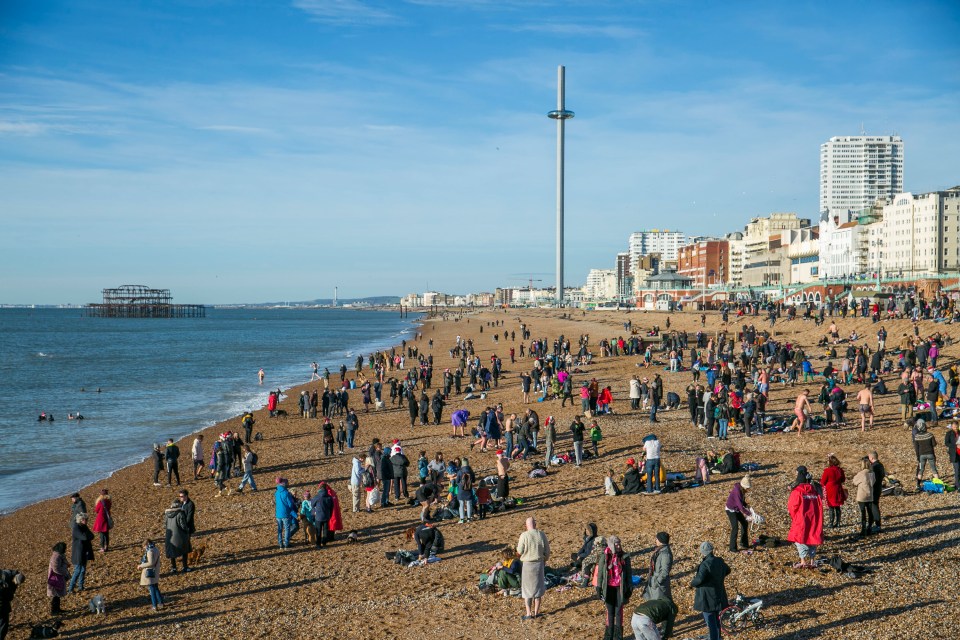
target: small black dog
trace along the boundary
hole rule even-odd
[[[56,621],[49,625],[39,625],[32,627],[30,638],[35,639],[56,638],[59,634],[59,629],[62,625],[61,621]]]
[[[281,409],[277,409],[275,412],[275,417],[287,417],[289,413],[285,410]]]

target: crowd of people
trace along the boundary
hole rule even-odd
[[[905,336],[892,358],[882,324],[874,350],[857,336],[842,339],[834,321],[825,337],[822,368],[803,347],[747,324],[713,333],[654,328],[641,335],[625,324],[630,336],[604,338],[595,343],[599,358],[635,358],[643,373],[632,376],[622,390],[602,383],[585,368],[595,360],[589,335],[535,338],[526,323],[510,331],[497,320],[486,324],[495,345],[520,342],[507,352],[511,366],[519,361],[517,411],[504,410],[504,402],[486,404],[473,415],[465,400],[498,388],[505,378],[504,363],[496,354],[481,360],[473,340],[458,338],[448,352],[454,366],[444,369],[440,386],[433,388],[434,354],[421,352],[420,341],[357,359],[353,379],[342,365],[338,384],[314,362],[311,380],[321,384],[295,397],[300,417],[319,421],[324,457],[348,455],[352,514],[408,504],[419,516],[413,535],[415,561],[426,565],[444,551],[443,520],[465,525],[511,505],[511,467],[518,461],[534,462],[541,471],[569,463],[574,469],[603,456],[603,417],[634,412],[656,425],[659,412],[680,409],[684,396],[665,387],[689,372],[685,396],[692,431],[703,431],[707,440],[727,441],[738,432],[746,438],[782,430],[808,434],[813,428],[844,427],[848,386],[859,383],[856,399],[863,434],[876,427],[874,395],[885,393],[884,373],[899,372],[898,398],[916,455],[918,490],[928,469],[937,479],[936,440],[928,429],[955,400],[960,378],[955,364],[944,372],[936,369],[947,335]],[[805,466],[798,467],[784,507],[792,522],[787,539],[797,547],[796,570],[815,568],[825,529],[841,528],[842,509],[852,494],[860,513],[859,537],[882,534],[880,501],[887,473],[873,450],[852,464],[850,478],[836,455],[828,454],[818,482]],[[162,607],[160,557],[167,556],[171,572],[187,571],[195,528],[195,506],[181,483],[179,446],[173,439],[153,446],[153,486],[181,487],[161,518],[164,541],[143,538],[137,567],[154,611]],[[61,599],[84,589],[87,572],[95,558],[94,539],[98,534],[100,554],[109,553],[114,503],[103,488],[90,515],[79,492],[72,499],[70,556],[65,541],[53,545],[46,586],[53,616],[62,614]],[[570,566],[606,605],[605,640],[623,639],[623,614],[636,585],[631,559],[616,535],[601,536],[591,524]],[[454,404],[452,438],[472,437],[471,448],[493,472],[482,478],[464,455],[446,458],[443,452],[408,454],[399,438],[387,443],[375,438],[359,453],[360,420],[350,401],[356,390],[363,413],[384,408],[408,410],[410,429],[442,424],[444,408]],[[289,549],[302,529],[305,544],[326,548],[345,527],[338,496],[331,483],[320,481],[314,490],[292,491],[288,479],[275,478],[274,501],[278,548]],[[203,434],[197,435],[190,450],[194,482],[212,481],[217,498],[257,490],[252,414],[243,415],[239,431],[220,433],[207,458]],[[500,550],[493,585],[518,590],[524,602],[524,622],[541,617],[550,549],[547,535],[530,516],[515,547]],[[678,611],[670,585],[673,556],[668,532],[657,533],[649,565],[640,570],[642,601],[636,605],[626,630],[642,640],[670,638]],[[658,495],[668,486],[662,444],[657,435],[649,432],[621,474],[609,469],[603,482],[606,495]],[[708,541],[699,546],[700,561],[690,584],[710,640],[720,638],[719,613],[730,604],[723,584],[731,569]],[[732,483],[724,507],[730,523],[729,552],[750,549],[749,528],[761,520],[749,503],[754,480],[748,473]],[[789,386],[822,380],[815,414],[809,388],[796,395],[791,424],[771,428],[770,392],[773,385]],[[734,474],[740,459],[728,443],[707,451],[697,462],[697,481],[706,485],[711,473]],[[579,411],[568,427],[570,452],[561,450],[554,416],[540,417],[548,403],[574,404],[579,395]],[[960,482],[960,457],[957,450],[958,423],[952,421],[943,441],[953,468],[954,485]],[[0,575],[0,609],[8,604],[23,574]],[[270,391],[268,415],[280,415],[281,391]],[[614,405],[621,393],[629,400],[629,408]],[[545,404],[539,412],[527,404]]]

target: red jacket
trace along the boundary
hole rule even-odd
[[[274,411],[277,406],[277,396],[274,394],[270,394],[268,398],[268,402],[267,407],[269,411]]]
[[[98,499],[98,500],[95,504],[94,510],[96,515],[93,526],[93,531],[100,533],[107,533],[110,529],[107,516],[112,508],[112,501],[108,498]]]
[[[327,490],[333,501],[333,508],[328,527],[330,531],[336,531],[343,530],[343,520],[339,500],[335,491],[328,485]]]
[[[828,466],[823,472],[820,482],[823,486],[827,505],[830,507],[841,507],[846,502],[847,496],[847,492],[843,486],[845,479],[845,474],[841,467],[837,466]]]
[[[823,541],[823,506],[821,496],[811,483],[803,483],[793,489],[789,497],[788,508],[792,523],[787,540],[791,542],[807,545],[820,545]]]

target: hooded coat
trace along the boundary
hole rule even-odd
[[[94,559],[92,541],[94,536],[87,525],[74,522],[72,529],[72,538],[71,561],[73,565],[85,565]]]
[[[580,567],[583,561],[591,552],[594,546],[594,541],[597,536],[597,524],[590,522],[584,528],[582,534],[583,543],[580,550],[573,556],[573,565]]]
[[[649,574],[643,596],[645,600],[651,600],[664,599],[673,601],[670,580],[670,572],[673,562],[672,548],[667,544],[658,547],[651,557]]]
[[[801,483],[792,490],[788,502],[788,509],[792,522],[787,541],[812,546],[823,544],[823,508],[821,496],[811,483]]]
[[[633,589],[632,572],[630,558],[621,551],[620,555],[621,571],[620,585],[614,586],[608,585],[608,568],[611,561],[613,552],[607,547],[601,554],[598,565],[596,590],[599,598],[605,602],[610,602],[607,598],[610,589],[617,589],[616,604],[622,606],[628,602],[632,594]]]
[[[838,466],[828,466],[823,472],[820,482],[823,486],[826,500],[829,507],[842,507],[846,501],[847,497],[847,493],[843,485],[846,480],[845,474],[842,468]]]

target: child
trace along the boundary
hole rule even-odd
[[[344,455],[344,447],[347,440],[346,431],[345,432],[344,422],[341,419],[336,436],[336,440],[338,447],[338,455]]]
[[[418,462],[418,471],[421,485],[425,483],[429,474],[429,470],[428,468],[429,462],[426,456],[426,451],[421,450],[420,455]]]
[[[614,479],[614,469],[609,468],[604,483],[605,485],[604,494],[608,496],[615,496],[620,495],[620,491]]]
[[[311,496],[310,491],[305,491],[298,511],[298,517],[305,534],[305,541],[310,544],[315,544],[317,532],[314,523],[314,518],[312,512],[312,508],[310,500]]]
[[[598,444],[602,437],[602,432],[598,423],[595,419],[591,425],[590,432],[590,436],[592,444],[594,457],[598,457]]]

